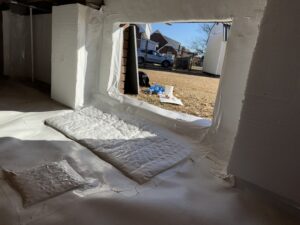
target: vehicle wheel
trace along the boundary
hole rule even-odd
[[[166,68],[170,67],[170,62],[166,60],[167,61],[163,61],[162,64],[162,66]]]
[[[143,64],[144,62],[144,58],[142,57],[138,57],[138,64]]]

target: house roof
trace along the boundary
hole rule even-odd
[[[164,35],[163,34],[164,39],[168,42],[165,46],[170,46],[174,48],[176,50],[178,50],[180,48],[181,44],[181,43],[175,40]]]
[[[181,43],[169,37],[164,35],[158,30],[157,30],[152,33],[157,33],[161,34],[164,39],[166,40],[167,44],[163,46],[168,46],[172,47],[176,50],[178,50],[180,48],[181,44]]]

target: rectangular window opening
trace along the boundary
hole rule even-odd
[[[119,92],[141,101],[143,101],[163,109],[186,114],[206,119],[212,119],[214,110],[215,103],[220,81],[227,43],[230,35],[231,22],[225,21],[223,22],[185,22],[163,23],[141,24],[121,24],[124,30],[121,66],[119,88]],[[134,72],[136,67],[138,68],[136,75]]]

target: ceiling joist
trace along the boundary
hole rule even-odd
[[[49,13],[53,12],[52,11],[52,6],[71,4],[77,3],[89,6],[96,9],[100,9],[103,4],[104,6],[104,1],[102,0],[4,0],[0,2],[0,10],[9,10],[9,9],[15,13],[24,15],[28,15],[29,13],[29,8],[32,8],[34,14]]]

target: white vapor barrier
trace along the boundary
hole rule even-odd
[[[103,225],[164,225],[169,224],[176,225],[197,224],[214,225],[296,225],[300,223],[295,218],[260,198],[254,193],[249,190],[243,191],[236,190],[227,183],[211,175],[206,162],[199,153],[202,146],[190,139],[149,123],[150,128],[162,133],[172,140],[176,140],[186,147],[190,147],[194,150],[188,160],[154,177],[148,182],[141,185],[128,178],[112,165],[106,162],[84,147],[44,124],[45,120],[52,117],[63,115],[71,110],[49,99],[49,97],[36,90],[11,81],[0,81],[0,167],[12,171],[21,171],[45,164],[66,160],[71,167],[89,183],[87,186],[75,190],[71,190],[28,207],[24,209],[21,196],[4,177],[0,168],[0,225],[18,225],[22,224],[35,225]],[[30,189],[34,188],[39,184],[30,182],[26,184]],[[133,116],[134,121],[139,121],[140,117]]]

